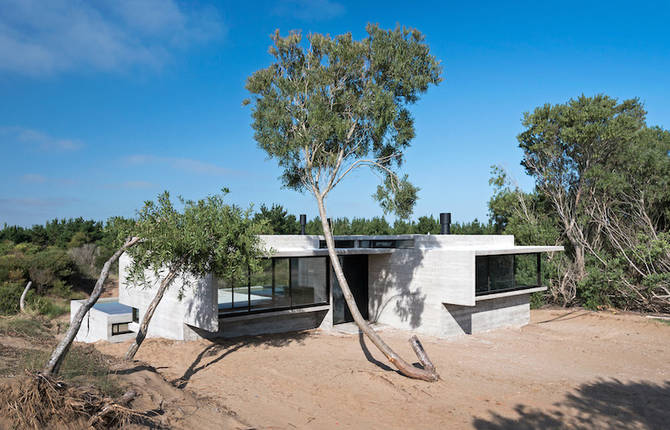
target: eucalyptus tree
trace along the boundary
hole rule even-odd
[[[413,119],[408,108],[431,86],[441,82],[441,65],[431,54],[424,37],[418,30],[398,27],[393,30],[385,30],[370,24],[366,28],[367,36],[358,42],[349,33],[333,37],[311,33],[305,38],[296,31],[282,38],[278,30],[272,37],[273,43],[269,50],[275,61],[268,67],[257,71],[249,77],[246,86],[251,95],[244,104],[252,103],[255,138],[261,148],[283,168],[282,182],[286,187],[311,193],[315,198],[332,266],[348,306],[357,325],[400,371],[409,377],[431,380],[438,379],[434,369],[418,369],[400,358],[370,327],[359,312],[336,254],[331,230],[327,222],[326,199],[330,192],[352,172],[360,168],[370,168],[382,178],[374,196],[385,211],[408,218],[416,200],[418,188],[397,172],[403,161],[403,155],[415,134]]]
[[[146,336],[150,322],[165,293],[176,278],[183,278],[177,297],[182,297],[185,288],[196,288],[189,280],[210,274],[231,279],[243,279],[250,270],[257,270],[258,259],[262,257],[258,236],[264,224],[252,221],[250,209],[244,210],[237,206],[224,203],[223,195],[212,196],[196,201],[178,199],[183,206],[181,211],[172,204],[169,193],[165,192],[158,197],[157,203],[148,201],[139,213],[135,234],[143,239],[136,246],[127,250],[132,262],[129,268],[129,282],[137,287],[147,286],[151,277],[160,282],[154,297],[143,316],[136,338],[126,353],[126,359],[133,359]]]
[[[616,301],[627,307],[656,311],[670,309],[670,189],[670,132],[659,127],[647,127],[644,106],[639,99],[618,100],[604,94],[591,97],[582,96],[557,105],[547,104],[525,114],[523,120],[524,131],[518,136],[519,145],[524,151],[522,165],[535,180],[537,197],[549,202],[560,231],[566,242],[566,251],[573,261],[564,276],[570,288],[568,299],[575,297],[579,289],[592,288],[587,296],[599,296],[609,304]]]

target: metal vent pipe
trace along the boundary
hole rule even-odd
[[[444,235],[447,234],[451,234],[451,213],[440,213],[440,224],[441,230],[440,234]]]
[[[300,223],[301,235],[305,235],[306,233],[306,214],[301,214],[300,217]]]

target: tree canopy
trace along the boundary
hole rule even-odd
[[[501,171],[496,171],[492,182],[496,187],[496,192],[490,202],[491,214],[500,231],[513,232],[520,241],[531,238],[540,243],[553,242],[566,244],[566,258],[558,258],[561,268],[556,271],[558,295],[564,303],[581,302],[592,306],[607,305],[658,311],[670,309],[670,216],[670,132],[659,127],[647,125],[645,108],[638,99],[618,100],[605,95],[582,96],[563,104],[542,106],[523,116],[524,131],[517,137],[524,152],[522,163],[527,173],[535,179],[536,187],[532,193],[523,193],[511,184]]]
[[[415,133],[413,119],[408,109],[430,85],[440,83],[440,64],[430,53],[422,34],[416,30],[403,28],[387,31],[375,25],[367,25],[368,37],[356,42],[350,33],[334,37],[318,34],[309,34],[305,41],[300,33],[292,32],[284,38],[277,32],[272,38],[274,43],[269,50],[275,61],[272,65],[253,74],[247,81],[247,88],[252,95],[253,119],[256,140],[261,148],[284,169],[282,180],[285,186],[299,190],[308,190],[324,197],[352,170],[361,166],[373,167],[384,179],[375,196],[386,210],[408,216],[415,201],[418,189],[410,184],[405,177],[398,177],[394,169],[402,164],[404,149],[408,147]]]

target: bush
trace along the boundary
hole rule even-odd
[[[0,315],[12,315],[19,312],[19,302],[22,292],[25,287],[18,283],[10,283],[6,282],[4,283],[0,283]]]
[[[47,297],[41,296],[33,296],[34,298],[28,305],[29,308],[38,314],[46,316],[50,318],[54,318],[64,314],[69,311],[69,307],[60,305],[56,303],[52,300]]]
[[[51,290],[51,294],[64,299],[68,300],[72,298],[72,287],[60,280],[56,280],[53,285]]]
[[[39,286],[52,286],[58,280],[66,279],[75,273],[77,269],[76,266],[66,251],[60,248],[50,246],[42,251],[35,253],[29,263],[29,272],[31,280]]]

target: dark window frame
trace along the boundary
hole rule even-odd
[[[233,293],[233,301],[230,309],[219,309],[218,314],[219,318],[227,318],[242,315],[257,314],[307,308],[326,305],[330,305],[331,288],[330,283],[330,258],[323,256],[309,256],[307,257],[271,257],[272,263],[272,288],[274,293],[276,279],[275,270],[276,265],[275,261],[278,259],[287,259],[289,262],[289,281],[288,285],[289,291],[289,306],[282,306],[262,308],[253,308],[251,305],[251,272],[249,267],[247,278],[247,306],[234,308],[234,291],[236,287],[231,279],[231,286]],[[292,286],[292,259],[307,259],[322,258],[324,259],[326,279],[326,294],[327,300],[323,302],[318,302],[306,304],[294,305],[293,301]]]
[[[124,325],[128,326],[131,322],[124,322],[122,323],[113,323],[112,326],[112,331],[111,335],[114,336],[131,333],[133,333],[133,331],[128,328],[126,331],[119,331],[119,326]]]
[[[500,254],[480,256],[475,256],[475,296],[484,296],[492,294],[515,291],[519,291],[534,288],[542,287],[542,280],[541,253],[521,253],[519,254]],[[491,289],[491,268],[490,257],[496,257],[505,256],[510,255],[514,256],[513,265],[513,288],[495,289]],[[531,254],[536,254],[536,285],[517,285],[516,280],[517,256],[533,255]],[[477,286],[479,285],[478,272],[478,261],[482,261],[479,259],[486,259],[486,278],[487,291],[477,291]]]
[[[139,323],[139,309],[134,307],[132,307],[132,322],[137,323]]]

